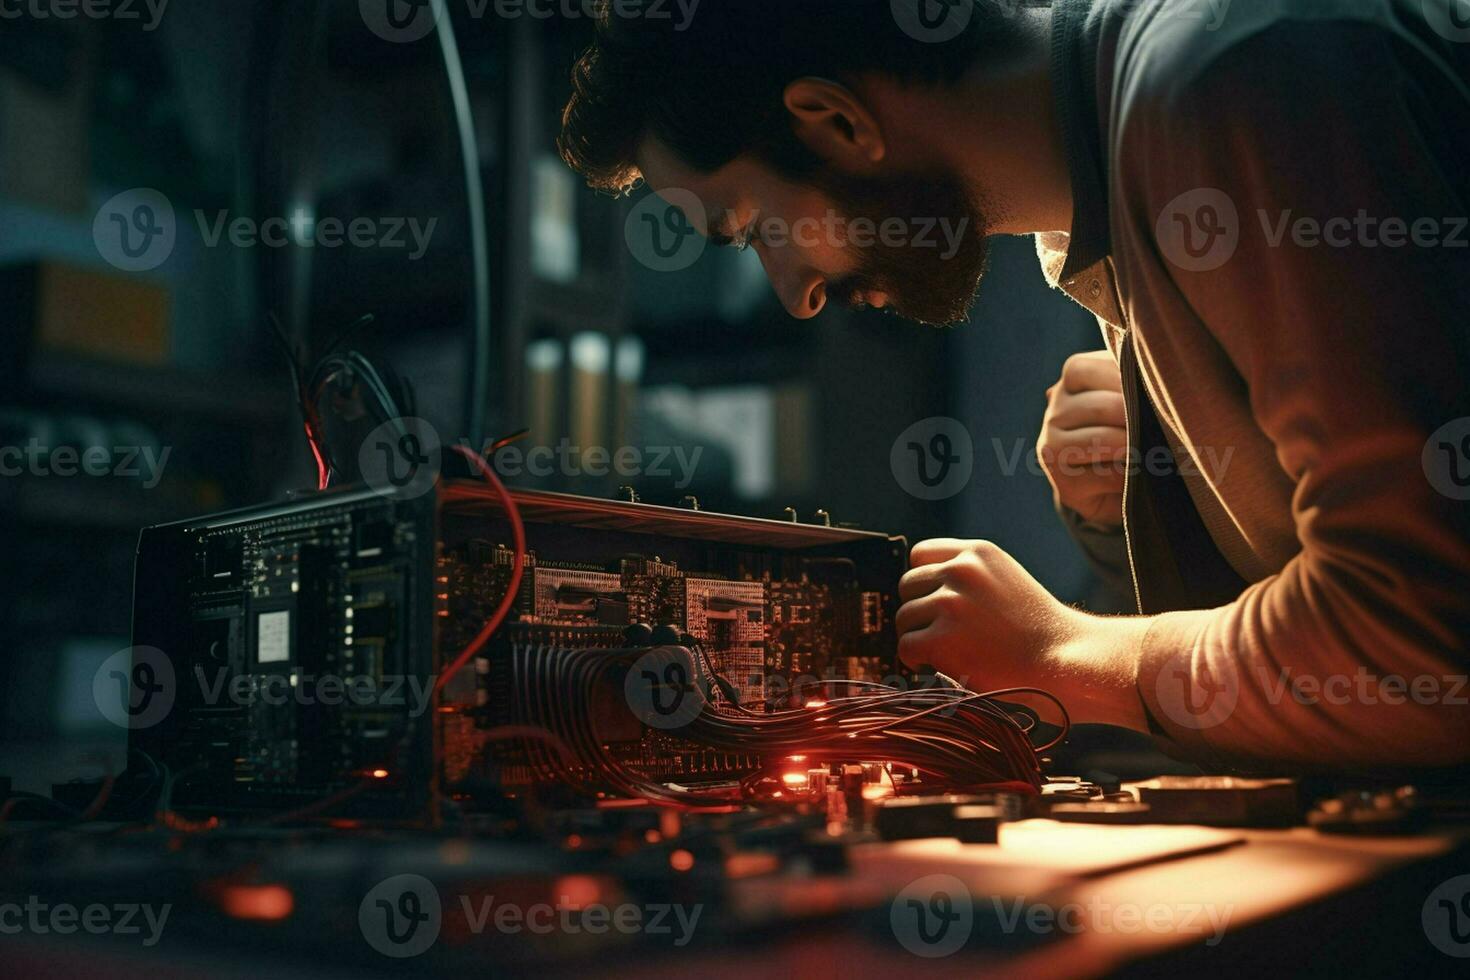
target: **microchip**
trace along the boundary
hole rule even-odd
[[[260,664],[289,662],[291,647],[291,614],[288,609],[260,613],[257,618],[256,631],[256,661]]]
[[[392,607],[387,604],[370,605],[354,607],[353,616],[354,633],[359,637],[388,637],[392,621]]]

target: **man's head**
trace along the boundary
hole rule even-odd
[[[702,0],[689,18],[660,18],[620,15],[617,2],[605,6],[596,42],[577,64],[559,145],[566,161],[598,189],[620,194],[644,180],[656,191],[679,189],[695,194],[707,213],[687,217],[717,243],[755,247],[783,304],[795,317],[812,317],[829,301],[886,308],[923,322],[944,324],[964,319],[985,266],[986,204],[958,173],[917,148],[894,145],[894,124],[877,105],[880,90],[944,90],[958,83],[978,61],[1019,48],[1026,38],[1010,0]]]

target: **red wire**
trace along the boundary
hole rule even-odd
[[[506,512],[512,528],[514,548],[514,562],[510,581],[506,592],[499,605],[476,636],[441,674],[434,687],[436,693],[481,650],[506,617],[517,596],[527,554],[524,526],[518,509],[510,494],[494,471],[478,453],[463,445],[455,445],[454,450],[466,458],[495,490]]]
[[[312,425],[308,421],[304,427],[317,470],[319,491],[327,489],[329,481],[329,469],[318,446]]]

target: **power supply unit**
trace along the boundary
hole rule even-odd
[[[718,680],[705,691],[713,710],[755,716],[815,704],[834,680],[874,685],[896,680],[896,587],[908,557],[904,539],[855,530],[539,492],[511,492],[526,531],[519,584],[504,622],[453,677],[444,675],[506,596],[516,562],[512,525],[495,491],[476,481],[442,481],[418,496],[391,496],[366,488],[335,489],[299,500],[147,528],[141,533],[136,566],[132,661],[125,684],[130,746],[167,772],[167,811],[198,816],[293,815],[433,825],[449,806],[472,812],[559,781],[546,745],[526,737],[560,701],[572,698],[553,673],[589,650],[625,674],[634,655],[656,647],[698,653],[681,665]],[[695,742],[605,684],[585,708],[587,735],[610,764],[688,789],[737,781],[761,770],[759,745],[741,752]],[[575,780],[586,794],[617,795],[586,770]],[[525,673],[550,672],[547,687],[526,688]]]

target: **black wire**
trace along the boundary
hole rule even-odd
[[[337,349],[347,338],[361,329],[375,322],[376,318],[374,314],[368,312],[339,331],[334,338],[322,351],[321,358],[325,358],[334,353]]]
[[[1016,782],[1039,786],[1038,750],[1025,736],[1033,717],[1015,713],[993,699],[998,696],[1037,695],[1053,700],[1067,725],[1065,709],[1049,695],[1035,689],[1015,689],[981,694],[952,687],[906,691],[880,687],[880,692],[833,698],[821,709],[799,708],[764,715],[720,707],[701,713],[678,737],[707,749],[759,758],[755,771],[741,781],[688,789],[663,784],[621,762],[599,738],[592,724],[594,697],[638,651],[619,651],[618,656],[597,648],[568,649],[544,645],[512,643],[509,664],[518,682],[512,709],[517,722],[545,731],[578,757],[572,764],[547,754],[544,746],[523,742],[525,755],[539,779],[554,778],[589,792],[610,790],[629,797],[684,807],[726,805],[755,795],[761,783],[787,768],[789,755],[804,754],[823,762],[881,759],[924,772],[928,789],[957,788]],[[697,663],[707,663],[709,653],[696,647]]]

